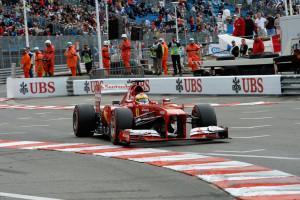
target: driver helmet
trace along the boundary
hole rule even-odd
[[[148,104],[149,103],[149,99],[147,95],[144,93],[140,93],[136,95],[135,100],[137,104]]]

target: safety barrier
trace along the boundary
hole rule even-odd
[[[28,98],[41,97],[62,96],[67,96],[67,83],[68,77],[57,77],[53,78],[33,78],[29,79],[21,78],[7,78],[7,98]]]
[[[178,95],[182,94],[201,95],[240,95],[244,96],[259,95],[282,95],[281,80],[281,75],[273,75],[271,76],[238,76],[216,77],[184,77],[162,78],[136,78],[132,79],[128,78],[92,79],[86,79],[80,80],[69,77],[47,78],[36,78],[30,79],[16,78],[18,79],[8,78],[7,83],[7,98],[24,98],[45,97],[60,96],[83,95],[91,95],[94,93],[95,85],[102,84],[104,87],[103,93],[125,93],[130,84],[131,80],[144,80],[142,87],[149,91],[150,94],[165,94]]]
[[[285,95],[300,95],[300,75],[290,75],[288,76],[281,76],[281,84],[282,94]]]

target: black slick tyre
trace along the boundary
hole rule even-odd
[[[112,131],[111,132],[111,136],[110,138],[112,143],[116,145],[119,144],[120,144],[119,137],[119,133],[121,130],[130,129],[132,128],[133,122],[133,115],[131,110],[127,108],[116,108],[114,111],[114,120],[113,118],[114,127]]]
[[[200,104],[194,106],[192,112],[192,128],[201,127],[216,126],[217,124],[217,120],[215,111],[213,107],[208,104]]]
[[[80,137],[90,137],[94,135],[94,133],[96,125],[96,117],[94,107],[93,105],[84,104],[82,105],[76,105],[74,109],[73,116],[73,128],[75,136]]]

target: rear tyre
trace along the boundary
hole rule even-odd
[[[74,109],[73,116],[73,128],[75,136],[80,137],[89,137],[93,136],[95,131],[96,125],[96,116],[95,111],[93,105],[84,104],[82,105],[76,105]]]
[[[214,108],[208,104],[199,104],[201,105],[196,105],[193,107],[192,114],[192,128],[201,127],[216,126],[217,124],[217,120]]]
[[[132,128],[133,122],[133,115],[131,110],[127,108],[116,108],[114,111],[114,117],[113,124],[114,122],[114,127],[111,133],[110,138],[112,143],[116,145],[119,144],[120,144],[119,137],[119,133],[121,130],[130,129]]]

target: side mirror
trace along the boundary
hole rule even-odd
[[[127,100],[124,102],[129,103],[133,103],[135,101],[131,100]]]

